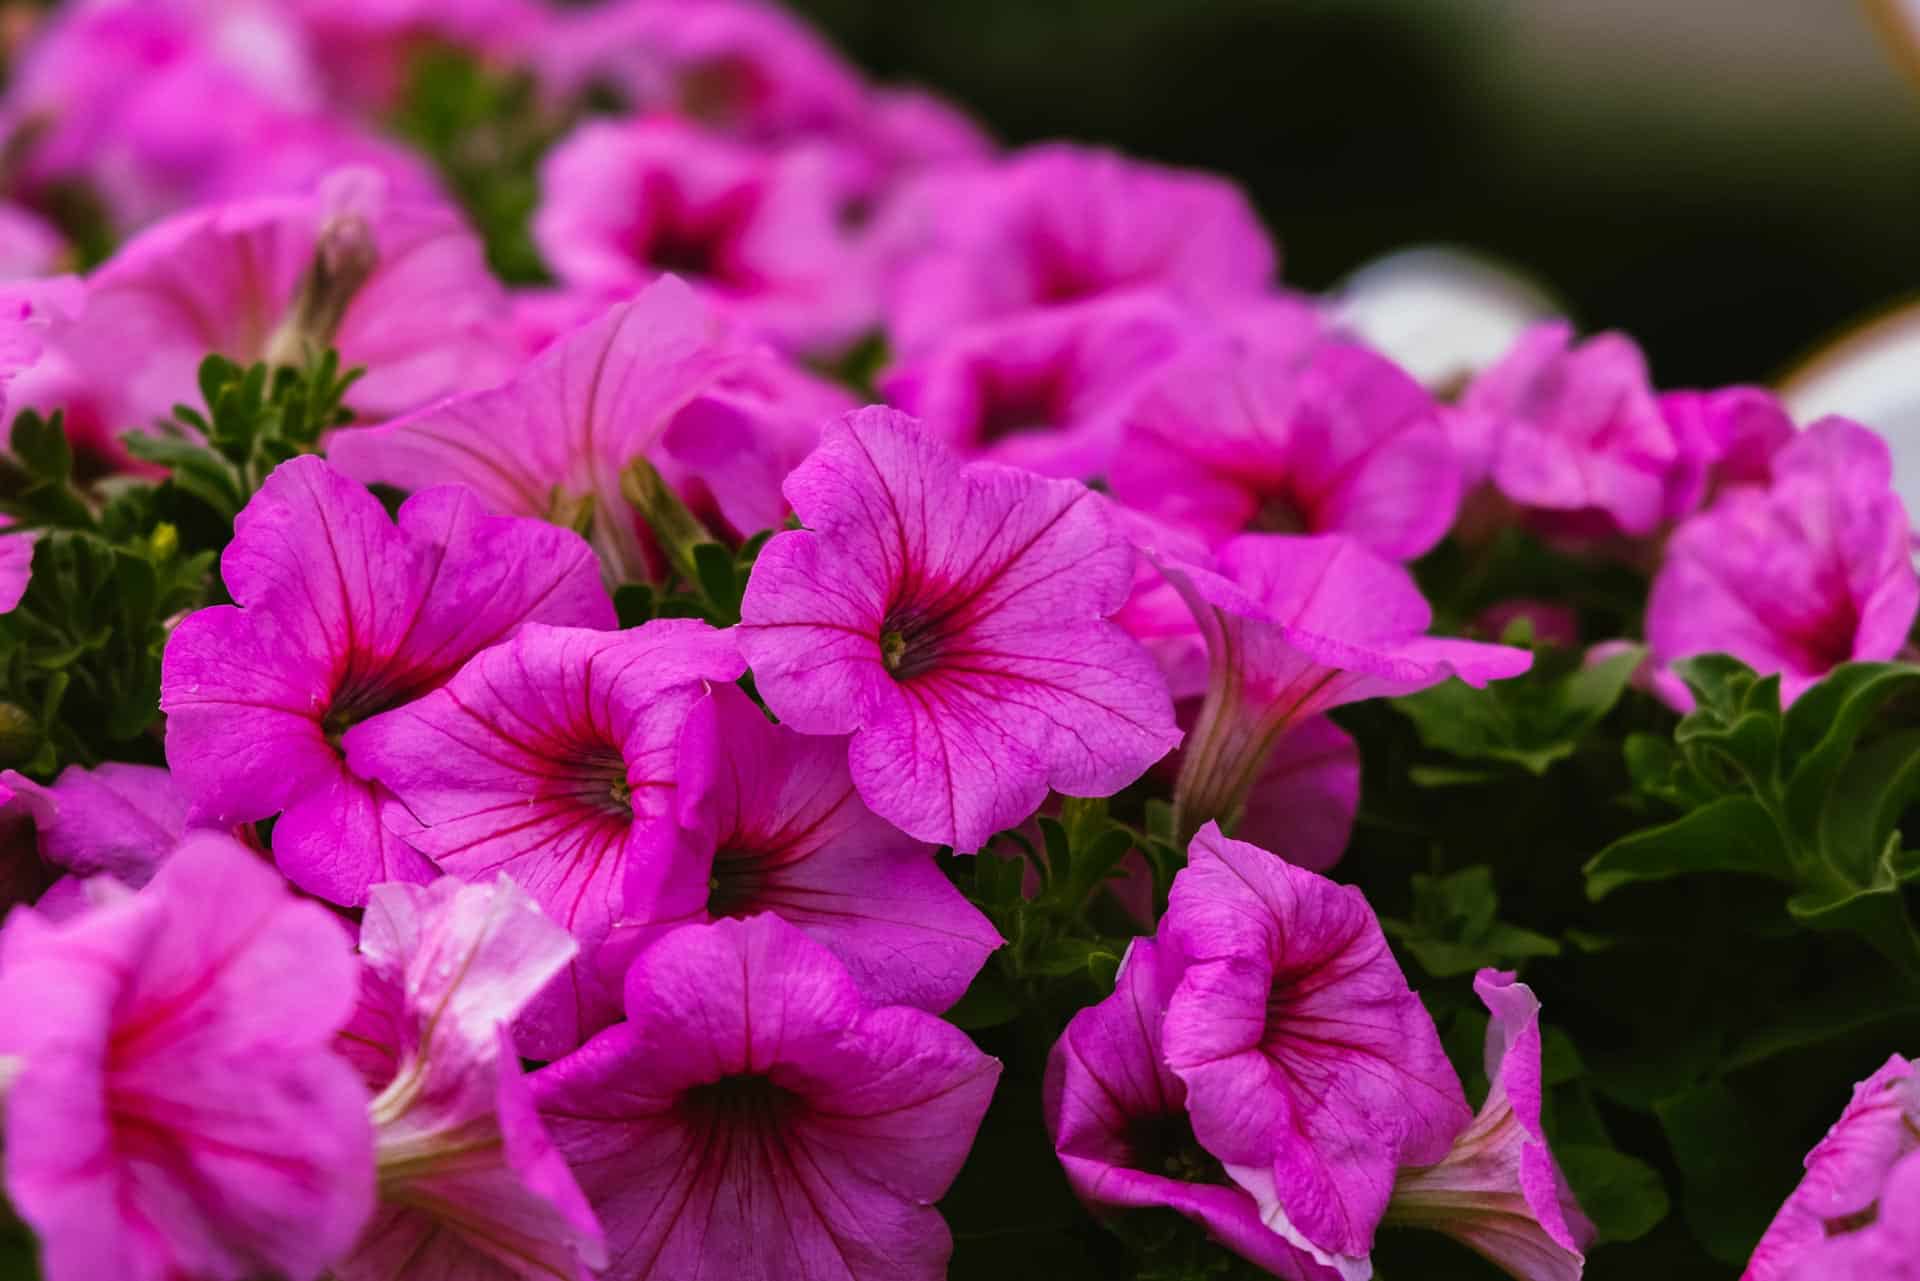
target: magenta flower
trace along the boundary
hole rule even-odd
[[[545,260],[562,280],[579,287],[635,290],[669,273],[682,277],[752,329],[789,349],[829,352],[843,347],[872,325],[877,310],[862,258],[840,224],[839,211],[849,192],[851,158],[829,145],[804,143],[770,150],[733,142],[668,118],[586,123],[551,152],[542,165],[542,199],[532,231]]]
[[[1168,558],[1160,563],[1167,578],[1184,597],[1206,640],[1210,658],[1209,686],[1195,727],[1186,744],[1175,799],[1178,826],[1189,832],[1208,819],[1232,819],[1242,808],[1253,782],[1288,729],[1331,707],[1368,698],[1407,694],[1456,676],[1475,686],[1525,672],[1532,662],[1527,650],[1425,635],[1432,613],[1405,569],[1341,535],[1309,537],[1251,534],[1231,539],[1218,553],[1217,570]]]
[[[51,786],[40,785],[11,770],[0,773],[0,783],[32,812],[42,858],[76,877],[110,876],[125,886],[138,888],[147,884],[187,831],[188,803],[165,769],[108,761],[90,770],[74,764],[65,768]]]
[[[1665,513],[1668,476],[1681,457],[1672,430],[1650,385],[1644,358],[1629,338],[1608,332],[1576,345],[1570,325],[1552,321],[1532,327],[1499,362],[1478,376],[1465,393],[1455,423],[1470,458],[1469,476],[1487,474],[1498,491],[1522,507],[1558,513],[1601,516],[1617,531],[1637,537],[1654,531]]]
[[[1886,1181],[1875,1220],[1867,1226],[1813,1246],[1791,1274],[1791,1281],[1915,1281],[1920,1278],[1920,1157],[1909,1156],[1896,1166]]]
[[[715,313],[678,281],[663,281],[551,345],[510,381],[492,390],[455,397],[385,426],[342,433],[330,448],[330,460],[355,479],[414,488],[451,481],[465,484],[492,512],[563,520],[584,530],[615,582],[651,579],[650,541],[620,489],[620,474],[632,460],[656,451],[677,415],[749,362],[748,350]]]
[[[35,540],[31,533],[0,533],[0,613],[10,612],[19,605],[30,583]],[[11,518],[0,516],[0,532],[13,523]]]
[[[537,51],[543,79],[560,92],[573,93],[595,85],[614,89],[632,112],[676,114],[713,130],[765,140],[846,130],[858,125],[866,102],[859,74],[798,18],[780,7],[751,0],[685,0],[669,5],[653,0],[616,0],[612,3],[562,11]]]
[[[1131,293],[1025,313],[960,329],[883,374],[878,385],[890,403],[921,420],[930,431],[966,454],[982,456],[1049,475],[1088,478],[1107,474],[1119,449],[1121,418],[1151,374],[1181,346],[1194,319],[1182,307],[1155,293]]]
[[[65,240],[58,231],[38,215],[12,201],[0,201],[0,281],[10,281],[50,275],[57,271],[66,250]]]
[[[1392,958],[1377,921],[1358,890],[1335,884],[1251,845],[1226,839],[1209,823],[1190,846],[1188,865],[1175,878],[1161,937],[1185,969],[1168,1001],[1163,1037],[1166,1063],[1187,1086],[1187,1107],[1197,1139],[1254,1199],[1267,1226],[1346,1278],[1362,1281],[1371,1273],[1367,1259],[1400,1166],[1437,1163],[1472,1117],[1430,1018]]]
[[[1894,1054],[1871,1077],[1855,1086],[1851,1100],[1826,1136],[1805,1156],[1806,1175],[1782,1207],[1756,1247],[1740,1281],[1798,1281],[1803,1261],[1820,1258],[1820,1242],[1858,1230],[1875,1219],[1891,1173],[1920,1149],[1920,1076],[1906,1059]]]
[[[1347,534],[1388,558],[1412,559],[1432,548],[1452,525],[1462,485],[1460,464],[1428,393],[1388,359],[1357,343],[1328,335],[1307,307],[1294,316],[1270,307],[1272,317],[1243,326],[1241,332],[1199,341],[1159,371],[1130,408],[1110,479],[1115,497],[1218,543],[1243,531]]]
[[[270,868],[231,838],[208,833],[188,837],[143,892],[115,892],[75,920],[50,925],[30,909],[16,909],[0,939],[0,1053],[16,1059],[6,1103],[5,1183],[10,1204],[37,1233],[47,1281],[170,1281],[181,1276],[241,1281],[267,1274],[311,1281],[347,1253],[372,1207],[373,1167],[365,1091],[351,1066],[329,1048],[354,999],[354,970],[346,933],[321,907],[295,900]]]
[[[538,1108],[607,1230],[612,1281],[654,1281],[703,1276],[745,1281],[935,1281],[944,1276],[952,1241],[933,1205],[960,1169],[992,1094],[1000,1067],[950,1024],[912,1007],[872,1007],[831,952],[776,917],[761,916],[682,927],[640,955],[626,981],[627,1020],[532,1077]]]
[[[1770,480],[1772,457],[1795,437],[1794,422],[1771,393],[1756,387],[1734,386],[1711,391],[1681,391],[1662,394],[1658,402],[1671,427],[1679,453],[1678,461],[1668,474],[1665,519],[1674,523],[1709,505],[1719,489],[1739,485],[1764,485]]]
[[[1214,176],[1144,164],[1110,152],[1058,143],[1023,150],[999,165],[931,175],[922,190],[905,192],[888,250],[887,328],[896,350],[914,355],[961,325],[1129,289],[1162,289],[1203,309],[1256,298],[1269,286],[1276,269],[1275,248],[1239,188]]]
[[[634,946],[679,923],[769,912],[791,922],[836,955],[871,1003],[943,1011],[957,1001],[1002,938],[934,865],[932,847],[905,835],[867,809],[854,790],[843,740],[804,735],[770,722],[739,688],[718,687],[687,718],[680,751],[679,806],[684,843],[661,883],[650,868],[629,908]]]
[[[1510,973],[1486,969],[1475,976],[1475,990],[1492,1015],[1484,1053],[1490,1091],[1473,1123],[1455,1139],[1451,1152],[1438,1164],[1402,1170],[1386,1217],[1393,1224],[1431,1228],[1456,1237],[1521,1281],[1580,1281],[1586,1249],[1595,1236],[1548,1150],[1541,1119],[1543,1090],[1538,999]]]
[[[412,701],[446,681],[469,657],[531,620],[610,628],[615,620],[590,550],[576,535],[545,523],[485,516],[471,494],[453,485],[427,490],[408,500],[393,523],[373,496],[317,458],[299,458],[278,467],[240,516],[220,568],[236,605],[203,609],[178,624],[163,656],[161,703],[167,714],[167,757],[196,824],[226,826],[282,814],[272,836],[276,860],[296,885],[338,903],[362,904],[369,886],[380,881],[430,879],[428,861],[381,824],[379,787],[347,770],[340,736],[363,719]]]
[[[348,397],[360,413],[377,418],[401,412],[465,387],[491,384],[511,369],[502,292],[487,271],[477,238],[445,206],[396,196],[366,170],[333,174],[311,194],[266,197],[188,212],[154,226],[126,244],[87,280],[87,309],[63,340],[77,367],[118,425],[142,425],[168,415],[173,404],[198,402],[196,372],[203,357],[213,351],[244,364],[263,359],[297,363],[306,345],[338,347],[343,364],[367,369]]]
[[[535,1111],[507,1026],[574,954],[577,946],[504,875],[491,885],[465,884],[449,877],[427,886],[389,884],[374,888],[359,944],[366,967],[360,1009],[345,1035],[360,1038],[354,1058],[383,1063],[372,1104],[380,1203],[351,1258],[334,1269],[339,1281],[507,1281],[511,1278],[581,1280],[607,1261],[599,1226]]]
[[[1249,793],[1234,831],[1239,839],[1279,852],[1290,864],[1322,873],[1337,864],[1346,851],[1359,805],[1361,775],[1359,749],[1353,738],[1324,715],[1299,721],[1278,738]]]
[[[1774,455],[1768,488],[1740,487],[1724,493],[1711,509],[1682,523],[1670,539],[1648,601],[1646,627],[1657,693],[1677,709],[1690,710],[1693,698],[1669,666],[1676,659],[1707,652],[1727,651],[1763,674],[1779,673],[1783,702],[1790,702],[1840,662],[1892,658],[1904,643],[1920,600],[1920,583],[1912,565],[1907,512],[1892,486],[1891,458],[1884,442],[1872,432],[1843,418],[1827,418],[1815,424]]]
[[[1179,741],[1164,681],[1143,649],[1105,618],[1125,603],[1132,581],[1132,552],[1098,500],[1080,485],[989,464],[965,465],[903,414],[873,407],[828,426],[819,449],[787,479],[786,494],[808,529],[777,534],[761,552],[744,596],[740,640],[768,708],[802,734],[848,734],[853,783],[869,808],[911,835],[972,853],[993,833],[1034,813],[1049,787],[1069,795],[1106,796],[1131,782]]]
[[[592,964],[621,907],[630,866],[640,861],[660,876],[674,850],[678,735],[689,712],[713,684],[731,682],[745,671],[731,636],[691,620],[662,620],[623,633],[528,625],[509,641],[479,654],[440,690],[349,730],[344,740],[351,769],[389,789],[397,804],[388,811],[389,824],[446,872],[474,882],[506,872],[579,941],[582,957],[533,1002],[516,1027],[516,1038],[533,1058],[553,1058],[573,1048],[617,1015],[618,993],[604,991]]]
[[[1132,942],[1110,997],[1076,1014],[1050,1054],[1043,1094],[1047,1128],[1073,1191],[1095,1213],[1151,1207],[1171,1208],[1204,1227],[1215,1241],[1277,1276],[1303,1281],[1330,1281],[1336,1275],[1266,1225],[1254,1196],[1220,1175],[1219,1162],[1199,1143],[1186,1110],[1187,1087],[1165,1062],[1161,1029],[1180,974],[1177,962],[1152,938]]]

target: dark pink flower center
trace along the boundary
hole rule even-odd
[[[944,639],[946,616],[910,606],[895,606],[882,620],[880,643],[883,666],[899,682],[911,680],[937,668],[940,662]]]
[[[737,1074],[685,1090],[678,1101],[678,1111],[689,1124],[700,1128],[766,1134],[781,1131],[805,1105],[801,1097],[759,1074]]]
[[[553,793],[575,799],[584,806],[612,818],[631,819],[633,811],[626,762],[620,753],[610,746],[598,744],[573,748],[558,755],[549,762],[547,777],[555,785]]]
[[[746,291],[759,287],[760,279],[741,263],[737,248],[753,216],[756,203],[753,192],[744,190],[702,208],[694,208],[670,180],[648,184],[645,199],[650,203],[650,217],[633,233],[628,253],[654,270],[724,288]]]
[[[1221,1162],[1198,1143],[1187,1114],[1181,1112],[1132,1118],[1125,1136],[1129,1167],[1184,1182],[1226,1185],[1229,1181]]]
[[[722,849],[715,855],[709,885],[708,913],[711,918],[747,916],[757,908],[766,883],[766,855],[758,850]]]
[[[436,688],[450,673],[439,671],[426,672],[360,671],[351,659],[336,684],[321,720],[321,730],[337,753],[341,750],[341,738],[352,727],[371,717],[413,701]]]
[[[1260,503],[1248,523],[1249,531],[1263,533],[1298,534],[1310,532],[1313,528],[1302,508],[1291,495],[1284,492],[1273,492],[1262,495]]]
[[[991,381],[984,387],[977,435],[980,444],[990,444],[1010,437],[1048,430],[1060,424],[1065,416],[1062,406],[1064,398],[1061,380],[1057,374],[1049,373],[1034,377]]]

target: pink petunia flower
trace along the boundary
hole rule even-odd
[[[742,1281],[935,1281],[944,1276],[952,1240],[934,1204],[957,1175],[992,1095],[1000,1067],[950,1024],[909,1006],[873,1007],[831,952],[774,916],[684,926],[641,954],[626,982],[627,1020],[531,1078],[539,1110],[607,1230],[611,1281],[661,1281],[702,1275]]]
[[[0,282],[42,277],[52,274],[65,256],[67,247],[62,234],[37,214],[11,201],[0,201]]]
[[[944,337],[882,375],[878,384],[886,399],[963,453],[985,457],[1049,475],[1087,479],[1108,474],[1120,449],[1122,418],[1152,374],[1181,347],[1194,319],[1185,309],[1157,293],[1127,293],[975,324]]]
[[[1908,1156],[1887,1177],[1874,1223],[1814,1246],[1800,1259],[1790,1281],[1916,1281],[1920,1276],[1920,1156]]]
[[[10,612],[19,605],[30,583],[35,540],[32,533],[4,533],[13,523],[10,517],[0,516],[0,614]]]
[[[6,1105],[5,1181],[9,1202],[38,1234],[47,1281],[170,1281],[177,1276],[241,1281],[267,1274],[311,1281],[346,1254],[372,1207],[373,1167],[366,1090],[330,1042],[354,1001],[354,970],[346,933],[320,906],[295,900],[272,869],[229,837],[204,832],[188,837],[142,892],[105,891],[91,910],[58,926],[19,908],[0,937],[0,1053],[16,1059]]]
[[[504,295],[485,267],[478,239],[442,205],[397,197],[366,170],[332,174],[313,194],[255,199],[186,213],[155,226],[129,242],[87,280],[87,309],[61,340],[84,380],[106,406],[106,416],[118,426],[142,426],[168,414],[175,403],[197,403],[197,368],[210,351],[246,364],[257,360],[296,363],[307,345],[337,347],[344,366],[367,370],[347,395],[354,409],[375,419],[398,413],[466,387],[492,385],[513,366],[503,323]]]
[[[411,701],[444,683],[468,658],[531,620],[610,628],[615,620],[590,550],[576,535],[542,522],[486,516],[471,493],[453,485],[427,490],[406,501],[395,524],[372,495],[318,458],[293,459],[276,470],[241,514],[221,563],[222,578],[237,605],[198,610],[175,628],[163,656],[161,696],[169,764],[197,823],[224,826],[282,814],[272,836],[276,860],[296,885],[335,902],[358,905],[376,881],[429,879],[428,861],[382,826],[380,788],[348,770],[340,736],[366,718]]]
[[[851,160],[829,144],[798,144],[770,150],[729,141],[672,119],[588,122],[554,148],[541,165],[542,198],[531,228],[536,242],[555,274],[573,286],[633,291],[669,273],[680,276],[754,331],[789,349],[812,352],[838,351],[871,326],[877,311],[864,260],[839,220]]]
[[[1068,795],[1107,796],[1135,779],[1179,741],[1164,680],[1140,645],[1105,619],[1125,602],[1132,582],[1133,554],[1100,501],[1082,486],[992,464],[963,464],[904,414],[873,407],[828,426],[819,449],[787,479],[785,492],[807,529],[778,534],[762,549],[744,595],[740,641],[768,707],[792,728],[808,734],[850,735],[849,758],[854,785],[870,808],[911,835],[972,853],[993,833],[1034,813],[1050,787]]]
[[[1252,785],[1285,733],[1311,716],[1347,702],[1414,692],[1456,676],[1475,686],[1527,671],[1533,656],[1526,650],[1425,635],[1432,613],[1407,571],[1343,535],[1299,536],[1250,534],[1236,537],[1220,548],[1215,569],[1166,557],[1160,562],[1167,579],[1184,597],[1206,640],[1210,661],[1209,683],[1197,722],[1186,744],[1175,799],[1177,825],[1187,833],[1209,819],[1231,819],[1241,810]]]
[[[1735,386],[1709,391],[1678,391],[1661,394],[1658,402],[1673,431],[1680,457],[1666,478],[1665,521],[1676,522],[1706,507],[1721,488],[1743,485],[1765,486],[1770,478],[1772,458],[1795,437],[1795,424],[1772,393],[1757,387]]]
[[[613,90],[631,113],[673,113],[713,131],[766,141],[846,131],[860,126],[867,103],[858,72],[790,11],[761,0],[616,0],[606,4],[562,11],[536,52],[542,78],[553,90],[571,95],[591,87]]]
[[[1782,701],[1790,702],[1840,662],[1891,659],[1904,643],[1920,600],[1920,582],[1912,565],[1908,515],[1892,484],[1892,465],[1887,446],[1876,434],[1846,419],[1830,418],[1817,422],[1772,457],[1772,482],[1764,489],[1746,486],[1724,493],[1711,509],[1682,523],[1670,540],[1649,596],[1646,624],[1656,692],[1677,710],[1690,710],[1693,697],[1669,666],[1676,659],[1717,650],[1731,653],[1763,674],[1780,673]]]
[[[1329,1281],[1338,1275],[1267,1226],[1252,1194],[1223,1177],[1217,1160],[1197,1139],[1186,1108],[1187,1086],[1165,1063],[1162,1025],[1181,972],[1163,944],[1141,937],[1130,945],[1111,996],[1075,1016],[1050,1054],[1043,1091],[1046,1126],[1073,1192],[1096,1214],[1147,1207],[1171,1208],[1204,1227],[1213,1239],[1276,1276],[1296,1281]]]
[[[1279,853],[1289,862],[1312,871],[1325,872],[1339,862],[1347,849],[1359,805],[1361,774],[1359,747],[1353,738],[1326,716],[1313,716],[1291,726],[1275,743],[1250,790],[1234,830],[1238,838]]]
[[[620,473],[636,458],[656,455],[678,416],[732,375],[745,377],[756,356],[728,325],[677,279],[660,282],[553,343],[510,381],[493,390],[456,397],[384,426],[342,433],[329,449],[330,460],[356,479],[414,488],[451,481],[467,485],[492,512],[561,520],[584,530],[615,583],[654,578],[652,542],[620,489]],[[737,469],[748,464],[732,457],[728,465]]]
[[[340,1281],[581,1281],[607,1261],[600,1227],[535,1111],[507,1026],[577,951],[572,939],[504,875],[491,885],[467,884],[449,877],[427,886],[388,884],[373,889],[359,944],[365,966],[359,1010],[343,1036],[356,1038],[355,1060],[382,1065],[370,1084],[380,1202],[353,1255],[334,1270]]]
[[[629,870],[641,862],[658,878],[673,854],[679,735],[686,716],[713,684],[732,682],[745,670],[731,636],[692,620],[663,620],[618,633],[529,624],[510,641],[480,653],[444,686],[418,701],[356,726],[344,738],[352,770],[389,790],[397,803],[386,813],[391,826],[447,873],[475,882],[505,871],[580,943],[582,957],[532,1003],[516,1027],[516,1038],[530,1056],[549,1059],[569,1050],[617,1016],[618,998],[595,977],[597,954],[621,908]]]
[[[885,238],[887,330],[896,350],[913,356],[961,325],[1131,289],[1161,289],[1202,309],[1256,299],[1270,284],[1278,263],[1272,243],[1240,190],[1220,177],[1144,164],[1104,150],[1048,143],[1019,152],[997,165],[935,172],[900,195]]]
[[[50,786],[38,784],[11,770],[0,773],[0,783],[32,812],[42,858],[76,877],[110,876],[127,887],[138,888],[147,884],[187,831],[188,803],[166,769],[109,761],[91,769],[69,764]]]
[[[1681,459],[1674,433],[1651,387],[1643,355],[1627,336],[1607,332],[1576,345],[1570,325],[1550,321],[1530,328],[1501,361],[1479,375],[1465,392],[1452,422],[1470,481],[1485,477],[1506,497],[1521,506],[1570,518],[1592,516],[1629,537],[1649,534],[1660,524],[1666,509],[1668,476]]]
[[[870,1003],[943,1011],[959,999],[1001,937],[935,866],[932,847],[903,834],[869,810],[854,791],[843,740],[805,735],[771,723],[740,689],[720,686],[690,714],[682,731],[678,785],[683,844],[661,879],[649,869],[629,910],[627,956],[647,939],[681,923],[770,912],[800,928],[840,958]]]
[[[1538,998],[1511,973],[1485,969],[1476,974],[1474,988],[1491,1014],[1484,1059],[1491,1088],[1474,1122],[1455,1139],[1452,1150],[1437,1164],[1400,1171],[1386,1220],[1397,1225],[1431,1228],[1456,1237],[1521,1281],[1580,1281],[1586,1249],[1596,1236],[1553,1161],[1540,1120],[1543,1095]]]
[[[1295,316],[1270,303],[1265,315],[1226,333],[1197,341],[1157,373],[1125,415],[1125,445],[1117,453],[1110,481],[1117,499],[1193,531],[1215,545],[1244,530],[1286,533],[1343,533],[1392,559],[1412,559],[1431,549],[1452,524],[1461,493],[1461,466],[1429,393],[1391,361],[1362,345],[1330,334],[1306,306],[1294,304]]]
[[[1335,884],[1252,845],[1225,839],[1211,823],[1196,836],[1171,892],[1161,937],[1185,969],[1168,1000],[1163,1034],[1166,1063],[1184,1083],[1194,1135],[1255,1200],[1265,1225],[1350,1281],[1370,1276],[1368,1256],[1400,1166],[1437,1163],[1472,1117],[1430,1017],[1396,965],[1371,909],[1357,889]]]
[[[1806,1174],[1775,1217],[1757,1245],[1740,1281],[1800,1281],[1802,1262],[1820,1258],[1820,1242],[1860,1230],[1875,1219],[1891,1174],[1920,1150],[1920,1076],[1908,1060],[1893,1054],[1874,1074],[1854,1087],[1852,1098],[1826,1136],[1805,1157]]]

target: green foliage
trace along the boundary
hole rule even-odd
[[[1478,864],[1444,876],[1416,874],[1412,877],[1413,919],[1382,918],[1383,929],[1406,949],[1427,973],[1439,979],[1471,974],[1484,967],[1512,967],[1530,958],[1557,955],[1562,948],[1553,938],[1497,920],[1498,901],[1491,868]]]
[[[446,45],[425,45],[413,55],[390,128],[426,153],[481,235],[490,268],[509,284],[538,284],[551,279],[530,236],[529,220],[539,196],[538,165],[541,157],[572,123],[574,113],[556,109],[543,101],[532,74],[490,67],[472,52]]]

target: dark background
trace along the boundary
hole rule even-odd
[[[1282,243],[1288,283],[1321,289],[1373,256],[1413,242],[1447,242],[1492,253],[1538,278],[1585,328],[1626,328],[1646,345],[1657,379],[1671,386],[1771,379],[1846,323],[1920,291],[1920,86],[1884,33],[1895,0],[792,0],[867,68],[885,78],[919,81],[956,97],[1010,144],[1058,136],[1113,144],[1149,158],[1225,171],[1245,183]]]

